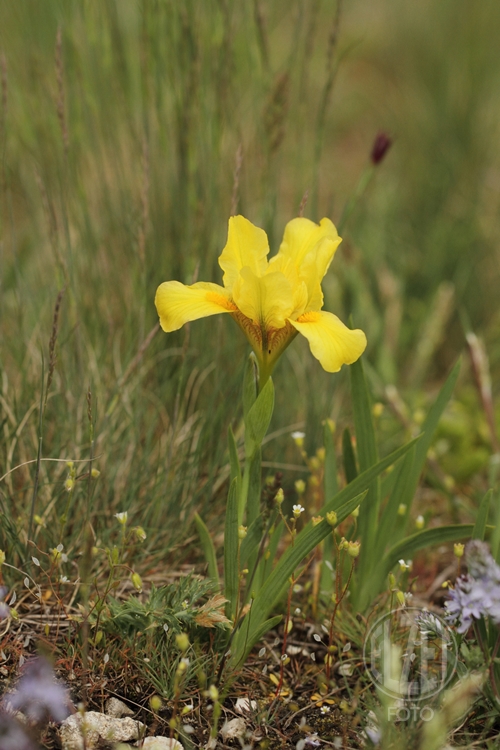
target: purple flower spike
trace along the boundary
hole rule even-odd
[[[40,723],[49,719],[59,722],[63,721],[70,713],[70,702],[68,693],[61,683],[57,682],[52,668],[49,662],[41,657],[35,657],[27,662],[15,691],[11,694],[5,696],[2,702],[2,709],[9,711],[21,711],[31,722]],[[0,745],[0,750],[4,747]]]
[[[383,160],[392,144],[392,140],[390,136],[385,132],[381,131],[377,135],[373,144],[371,154],[370,156],[372,163],[376,166]]]
[[[483,617],[489,617],[496,625],[500,624],[500,567],[495,561],[490,552],[487,544],[478,540],[473,540],[467,544],[465,558],[470,573],[457,579],[454,589],[450,590],[450,600],[446,602],[446,618],[449,623],[457,623],[457,632],[465,634],[474,621]]]

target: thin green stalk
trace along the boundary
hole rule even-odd
[[[26,550],[27,555],[29,555],[29,546],[32,535],[35,510],[39,481],[42,454],[43,432],[44,404],[44,362],[43,351],[42,354],[42,368],[41,387],[39,413],[39,423],[38,446],[37,457],[32,497],[30,511]]]

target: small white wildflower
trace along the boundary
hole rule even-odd
[[[124,525],[127,523],[128,517],[128,512],[126,511],[124,512],[120,512],[115,514],[115,516],[119,522],[120,524]]]
[[[320,710],[323,715],[330,713],[330,707],[326,705],[322,705]]]
[[[63,575],[62,574],[59,578],[59,583],[67,583],[69,582],[69,578],[67,576]]]
[[[294,507],[292,508],[294,517],[297,518],[305,511],[305,509],[302,505],[298,504],[292,506]]]
[[[305,433],[298,431],[294,431],[296,432],[291,433],[291,436],[294,441],[296,446],[300,449],[302,449],[304,443]]]

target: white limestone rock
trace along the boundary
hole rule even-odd
[[[131,708],[122,701],[115,697],[110,697],[106,702],[105,707],[105,711],[106,715],[115,718],[121,718],[125,716],[131,716],[135,713]]]
[[[246,730],[246,724],[243,718],[237,717],[225,723],[221,728],[220,733],[224,741],[231,739],[239,738],[243,736]]]
[[[107,716],[98,712],[88,711],[83,716],[79,713],[73,714],[62,723],[59,730],[61,742],[63,750],[95,750],[100,740],[120,742],[139,739],[139,731],[145,729],[143,724],[130,718],[118,718]],[[85,746],[83,738],[83,730],[85,734]]]
[[[182,744],[176,740],[161,736],[150,736],[145,738],[140,750],[184,750]]]

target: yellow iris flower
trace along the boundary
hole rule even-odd
[[[241,215],[229,218],[228,240],[218,260],[223,272],[223,286],[206,282],[200,282],[187,286],[177,281],[168,281],[161,284],[156,293],[155,301],[162,329],[166,332],[178,330],[187,322],[220,313],[229,313],[242,329],[255,353],[259,364],[261,388],[270,375],[279,356],[299,332],[307,338],[312,353],[327,372],[338,372],[343,364],[351,364],[359,358],[366,346],[366,336],[360,329],[352,330],[344,325],[337,316],[321,310],[323,303],[321,284],[341,240],[332,222],[324,217],[319,225],[305,218],[295,218],[286,225],[283,239],[278,253],[268,261],[269,246],[266,233]]]

